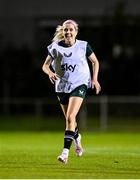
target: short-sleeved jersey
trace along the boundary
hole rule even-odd
[[[54,42],[47,47],[49,53],[53,59],[52,66],[54,70],[60,77],[59,79],[55,81],[55,90],[56,92],[60,92],[69,93],[77,87],[83,84],[87,85],[88,88],[91,87],[91,78],[89,66],[87,60],[86,54],[87,48],[87,43],[86,41],[76,40],[75,44],[69,47],[64,47],[59,45],[58,42]],[[58,57],[60,58],[56,57],[56,54],[60,54],[62,56]]]

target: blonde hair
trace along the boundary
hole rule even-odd
[[[62,25],[58,25],[55,32],[54,37],[52,40],[53,41],[51,42],[58,41],[64,40],[63,31],[63,26],[66,24],[73,24],[77,32],[78,30],[78,24],[73,20],[69,19],[69,20],[64,21]]]

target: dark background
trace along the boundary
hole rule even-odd
[[[0,0],[0,79],[1,84],[0,93],[1,98],[4,97],[39,97],[54,96],[54,90],[46,75],[42,72],[42,64],[44,63],[46,55],[46,46],[51,43],[56,26],[67,19],[75,19],[79,24],[79,33],[78,38],[89,42],[93,49],[100,63],[100,71],[99,78],[102,88],[102,95],[140,95],[140,73],[139,69],[140,65],[140,53],[139,49],[140,35],[140,1],[138,0],[130,1],[132,0],[122,1],[112,0],[108,1],[100,0],[96,1],[88,0],[86,2],[76,1],[72,1],[68,2],[60,0],[61,1],[33,0],[14,0],[10,1],[6,0]]]
[[[131,131],[135,132],[139,131],[140,113],[140,73],[139,69],[140,65],[140,53],[139,49],[140,35],[140,0],[88,0],[84,1],[78,0],[72,0],[70,1],[62,0],[0,0],[0,130],[60,130],[64,129],[64,118],[59,104],[54,91],[54,87],[49,80],[47,75],[41,70],[46,57],[46,47],[50,44],[57,25],[61,24],[68,19],[74,19],[79,25],[79,30],[78,39],[85,40],[91,45],[100,63],[99,81],[101,85],[102,90],[98,97],[95,94],[95,90],[89,90],[82,107],[77,117],[81,130],[99,130],[104,131],[108,130],[113,131]]]

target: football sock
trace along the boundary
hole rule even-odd
[[[63,156],[68,157],[69,153],[69,149],[65,148],[64,148],[62,152]]]
[[[67,148],[65,149],[70,149],[72,142],[73,141],[75,132],[68,130],[65,131],[64,142],[64,149]]]
[[[74,139],[77,139],[78,137],[78,127],[76,127],[75,130]]]

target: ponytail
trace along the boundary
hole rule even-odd
[[[63,40],[64,39],[63,34],[63,26],[59,25],[58,25],[56,29],[56,31],[54,35],[54,39],[53,37],[52,42],[57,41]]]

